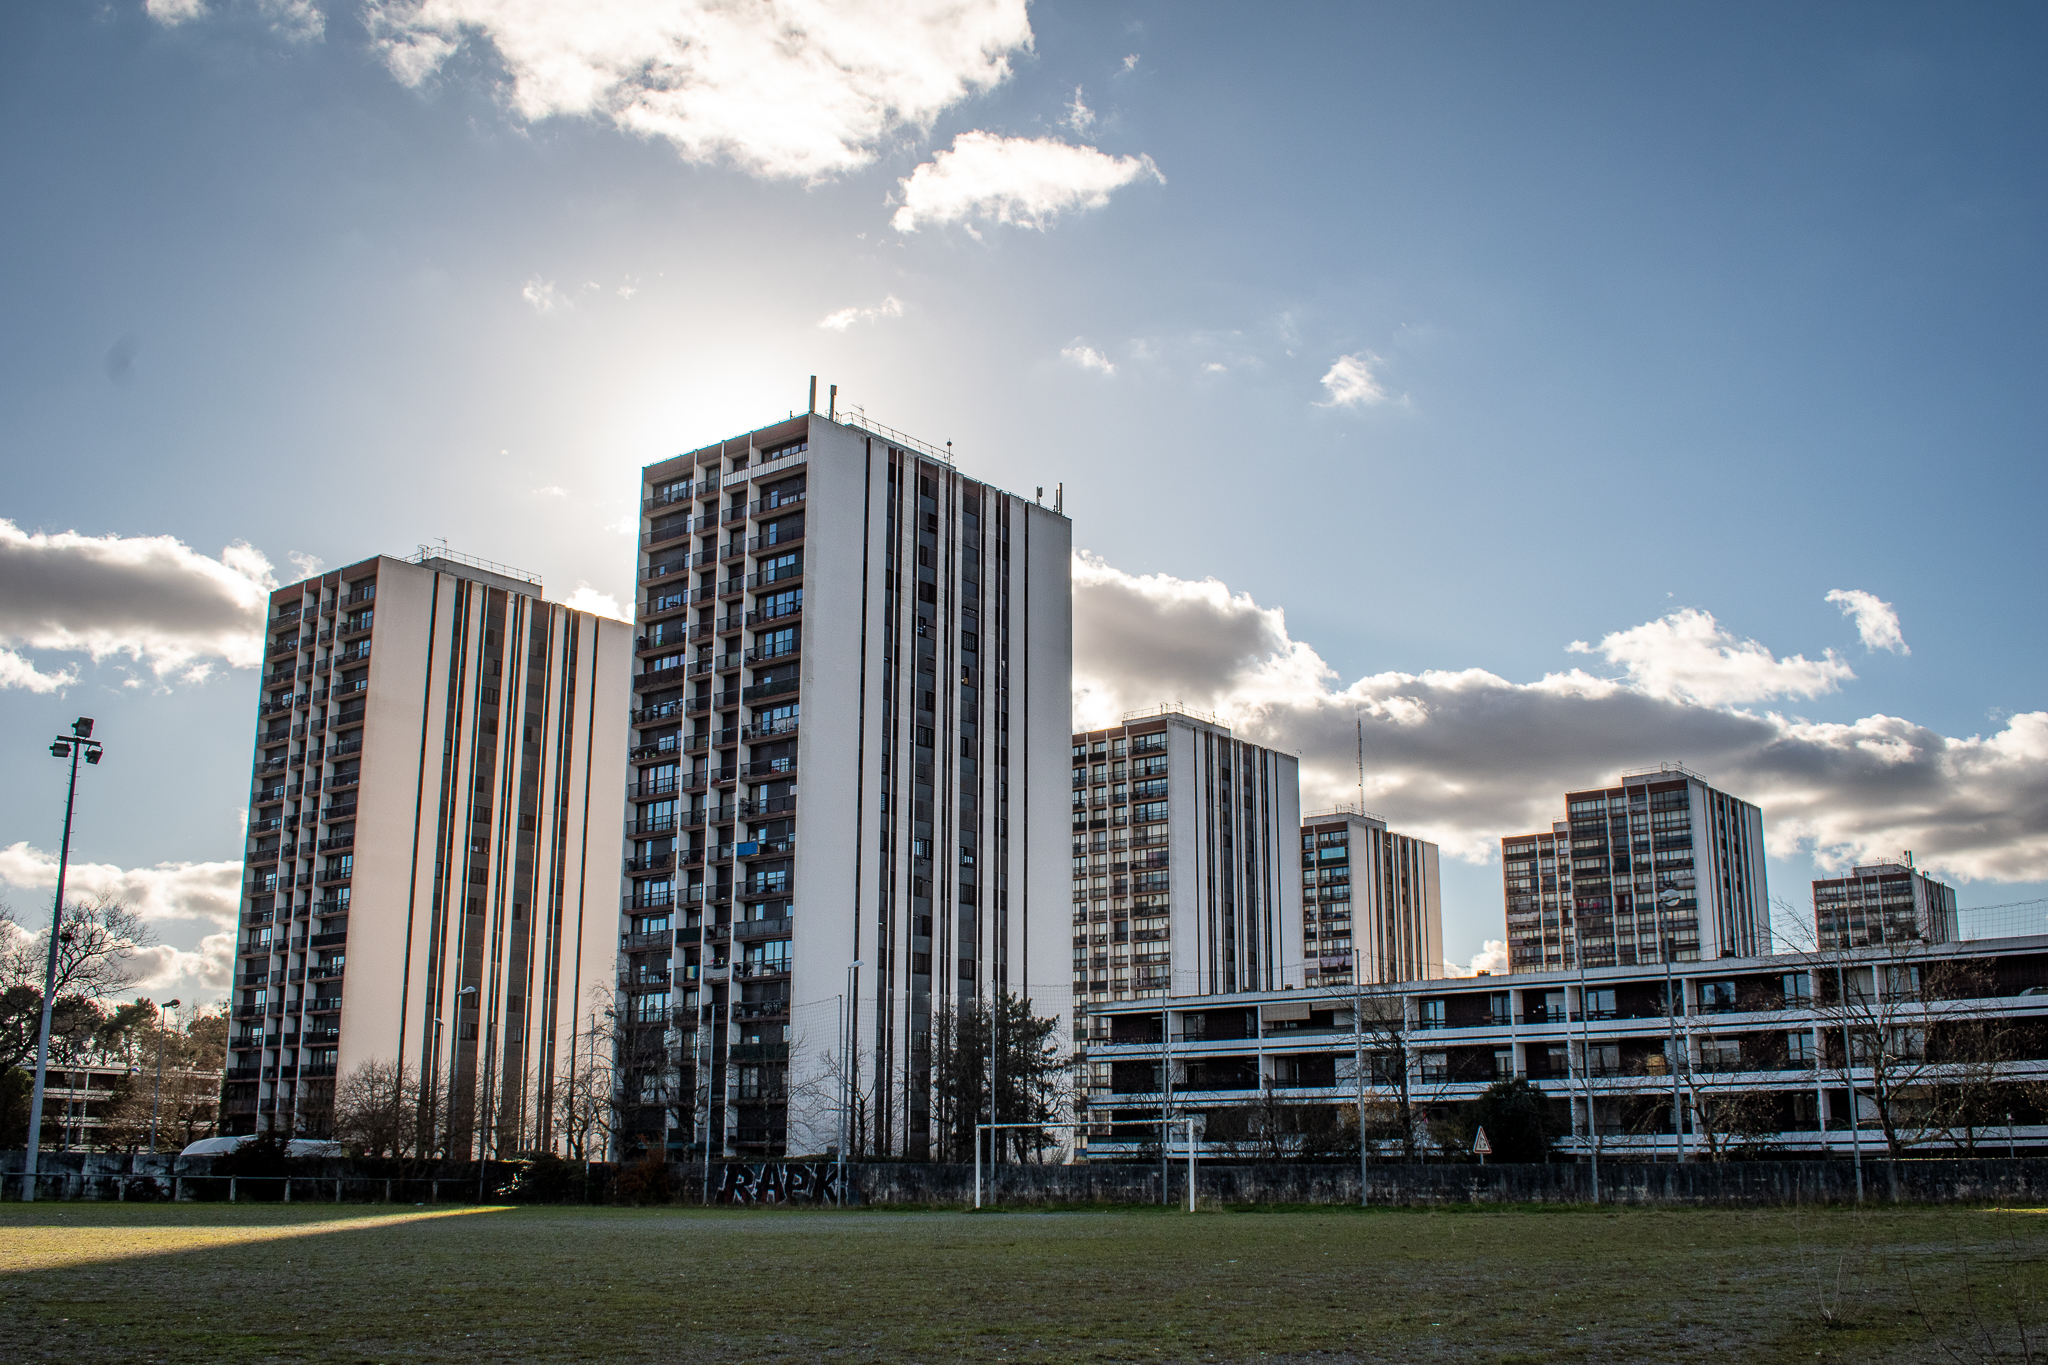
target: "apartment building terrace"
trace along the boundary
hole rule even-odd
[[[1081,1030],[1076,1105],[1088,1123],[1087,1157],[1114,1160],[1157,1151],[1162,1113],[1202,1120],[1204,1154],[1224,1157],[1242,1151],[1249,1118],[1286,1114],[1297,1147],[1315,1132],[1351,1144],[1362,1089],[1377,1154],[1395,1160],[1403,1146],[1387,1122],[1406,1097],[1428,1150],[1427,1121],[1448,1116],[1498,1081],[1522,1077],[1543,1090],[1559,1121],[1561,1155],[1645,1159],[1696,1158],[1728,1143],[1790,1155],[1843,1156],[1884,1146],[1885,1103],[1914,1146],[1932,1151],[2048,1142],[2048,1116],[2034,1097],[2048,1077],[2048,936],[1917,947],[1671,963],[1669,996],[1662,967],[1620,967],[1399,983],[1395,986],[1091,1004]],[[1932,1120],[1935,1097],[1979,1085],[1972,1119]],[[1969,1039],[1997,1036],[1996,1056],[1967,1052]]]

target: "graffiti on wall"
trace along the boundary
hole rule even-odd
[[[838,1164],[831,1162],[776,1162],[757,1165],[730,1164],[724,1167],[724,1175],[715,1201],[722,1204],[838,1204],[843,1202]]]

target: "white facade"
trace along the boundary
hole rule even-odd
[[[1063,773],[1071,700],[1070,525],[1064,516],[966,477],[928,447],[812,414],[651,466],[644,471],[639,668],[633,727],[623,1013],[637,1028],[625,1051],[629,1092],[646,1100],[630,1116],[622,1147],[717,1156],[824,1152],[850,1113],[855,1150],[912,1156],[927,1151],[934,1019],[952,1003],[1011,991],[1066,1021]]]
[[[1909,852],[1898,862],[1883,860],[1871,865],[1854,867],[1848,877],[1813,880],[1812,887],[1816,921],[1816,945],[1824,951],[1884,944],[1949,942],[1960,938],[1955,890],[1915,869]]]
[[[1308,987],[1439,979],[1444,975],[1438,845],[1390,831],[1382,819],[1351,808],[1311,814],[1302,823],[1303,915]]]
[[[1761,956],[1772,948],[1762,818],[1759,807],[1712,787],[1702,778],[1673,763],[1657,769],[1625,775],[1616,787],[1567,793],[1567,818],[1547,833],[1511,836],[1503,840],[1503,871],[1511,972],[1573,969],[1582,953],[1588,967],[1738,956]]]
[[[1301,877],[1295,842],[1299,829],[1298,759],[1233,737],[1227,726],[1176,709],[1163,707],[1158,714],[1127,717],[1123,726],[1074,734],[1072,756],[1073,992],[1095,1002],[1275,989],[1303,983]]]
[[[481,1117],[489,1122],[491,1154],[559,1146],[553,1111],[593,1005],[607,1003],[613,975],[613,873],[631,634],[627,625],[546,602],[536,581],[454,556],[408,561],[379,557],[275,592],[257,743],[257,775],[226,1098],[230,1130],[325,1131],[335,1080],[370,1062],[401,1065],[437,1100],[439,1134],[456,1156],[472,1153]]]

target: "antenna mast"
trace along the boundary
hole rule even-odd
[[[1357,731],[1357,748],[1359,803],[1359,809],[1362,814],[1365,809],[1365,790],[1363,756],[1362,714],[1356,717]]]

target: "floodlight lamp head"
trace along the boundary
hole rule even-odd
[[[1677,905],[1683,898],[1675,888],[1668,888],[1658,894],[1657,899],[1659,903],[1668,907]]]
[[[81,739],[90,739],[93,733],[95,721],[91,718],[81,717],[74,722],[72,728],[75,736]]]
[[[101,761],[102,753],[101,749],[96,746],[88,749],[85,755],[85,759],[88,765],[97,765]]]
[[[178,999],[174,998],[165,1002],[163,1008],[168,1009],[179,1007],[182,1002]]]
[[[71,746],[63,741],[59,740],[52,743],[50,747],[50,753],[55,757],[62,759],[70,756]]]

